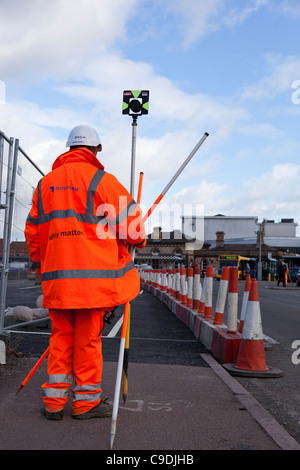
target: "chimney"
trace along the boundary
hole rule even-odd
[[[160,240],[162,237],[162,228],[160,227],[155,227],[153,228],[152,239]]]
[[[225,233],[223,231],[220,231],[216,232],[216,247],[223,246],[224,244],[224,237]]]

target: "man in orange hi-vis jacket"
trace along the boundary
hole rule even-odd
[[[52,326],[48,364],[48,382],[42,385],[44,406],[44,413],[47,419],[62,420],[64,407],[69,400],[69,390],[73,391],[72,418],[87,419],[95,417],[107,417],[112,415],[112,405],[101,400],[102,356],[101,336],[104,324],[104,315],[116,307],[133,299],[138,295],[140,287],[139,277],[127,248],[128,244],[144,247],[147,242],[140,209],[128,192],[113,175],[106,172],[96,156],[102,149],[98,133],[91,126],[81,125],[71,131],[66,145],[70,149],[56,159],[50,172],[40,180],[33,196],[32,207],[26,221],[25,234],[31,258],[36,265],[42,283],[44,308],[48,308]]]

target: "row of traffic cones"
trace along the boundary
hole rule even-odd
[[[267,365],[266,361],[263,337],[260,306],[256,279],[252,279],[245,288],[244,303],[242,310],[244,318],[241,317],[240,331],[242,331],[242,335],[236,362],[235,364],[223,364],[224,368],[233,375],[251,377],[280,377],[284,374],[281,370]]]
[[[194,275],[190,269],[186,280],[186,269],[169,271],[169,282],[172,274],[173,281],[168,285],[166,278],[166,270],[162,270],[160,282],[155,282],[155,276],[147,281],[151,284],[168,293],[173,297],[202,315],[205,320],[212,321],[215,326],[223,326],[223,316],[227,299],[227,333],[231,334],[237,333],[238,293],[238,267],[223,267],[214,316],[212,314],[213,280],[213,267],[208,265],[202,287],[200,279],[200,268],[195,268]],[[246,278],[238,332],[241,334],[241,338],[236,364],[222,364],[232,375],[254,377],[279,377],[283,375],[282,371],[276,368],[267,366],[265,356],[259,299],[256,279],[252,279],[248,274]],[[158,274],[159,270],[153,275]]]
[[[241,338],[237,359],[235,364],[222,364],[232,375],[252,377],[279,377],[284,374],[281,370],[267,365],[266,361],[263,337],[260,306],[257,283],[256,279],[251,279],[249,273],[246,278],[241,311],[239,327],[239,331]],[[223,267],[217,299],[214,318],[212,312],[213,272],[213,267],[207,266],[198,312],[206,319],[213,321],[213,324],[221,326],[223,323],[223,316],[225,309],[226,299],[227,297],[227,333],[237,333],[238,293],[238,267]]]

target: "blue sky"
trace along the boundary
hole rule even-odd
[[[147,208],[152,203],[205,132],[211,134],[166,196],[160,210],[154,213],[148,228],[160,222],[166,231],[170,226],[168,212],[164,218],[164,207],[176,206],[176,214],[195,212],[200,204],[205,216],[214,214],[255,216],[279,221],[283,218],[294,218],[300,225],[300,136],[300,59],[299,44],[300,2],[291,0],[54,0],[11,0],[1,5],[0,32],[0,77],[6,88],[5,102],[0,103],[0,129],[7,135],[19,138],[23,148],[46,173],[57,155],[66,151],[65,142],[70,128],[81,123],[88,123],[96,127],[101,135],[103,150],[100,158],[107,171],[114,173],[129,190],[130,178],[131,140],[131,118],[122,114],[122,94],[124,89],[146,89],[150,91],[149,115],[138,118],[136,172],[144,171],[142,202]]]

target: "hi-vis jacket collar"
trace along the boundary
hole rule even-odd
[[[79,162],[83,162],[90,163],[103,171],[104,167],[101,163],[91,151],[83,147],[84,148],[79,148],[68,151],[62,154],[55,160],[53,164],[52,169],[53,170],[63,165],[63,164]]]

